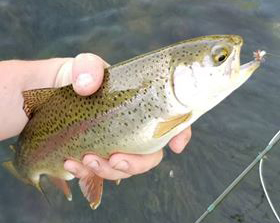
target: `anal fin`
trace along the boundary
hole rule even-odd
[[[72,200],[72,194],[69,186],[67,182],[64,180],[56,177],[48,176],[50,180],[57,188],[63,192],[66,198],[70,201]]]
[[[103,191],[103,183],[104,179],[92,173],[93,174],[89,174],[89,176],[84,177],[79,180],[79,184],[82,192],[85,197],[89,202],[92,209],[95,210],[100,205]]]

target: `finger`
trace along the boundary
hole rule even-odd
[[[127,173],[114,169],[109,165],[108,160],[103,159],[95,155],[89,154],[87,155],[85,155],[82,162],[86,166],[96,173],[99,176],[105,179],[114,180],[116,180],[130,177],[132,175]]]
[[[171,139],[169,143],[169,145],[172,151],[176,153],[181,153],[184,149],[188,142],[190,141],[191,137],[191,127],[188,127],[188,128],[184,130],[179,134]]]
[[[83,96],[89,95],[97,91],[101,84],[103,80],[104,70],[108,65],[106,62],[99,57],[93,54],[89,53],[82,53],[84,54],[80,54],[75,58],[74,58],[72,70],[72,79],[73,87],[76,92],[77,93]]]
[[[72,72],[73,62],[74,58],[68,58],[62,65],[58,71],[55,78],[54,85],[52,86],[57,87],[61,87],[66,86],[70,84],[72,84]]]
[[[65,170],[70,172],[77,178],[82,178],[89,175],[90,171],[90,169],[89,169],[81,163],[76,161],[70,160],[68,160],[64,162],[64,168]]]
[[[125,154],[119,153],[112,155],[109,161],[110,166],[115,169],[129,174],[132,175],[140,174],[148,171],[158,165],[161,161],[163,157],[163,153],[161,149],[160,151],[147,155],[139,155]]]

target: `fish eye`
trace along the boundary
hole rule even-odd
[[[212,51],[212,57],[215,64],[218,65],[224,62],[228,57],[229,53],[227,48],[223,47],[217,47],[219,48],[214,48]]]
[[[224,54],[220,55],[219,54],[218,60],[219,62],[223,62],[226,58],[226,55]]]

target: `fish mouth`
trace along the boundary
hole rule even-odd
[[[254,71],[258,69],[263,61],[263,56],[265,55],[265,51],[261,51],[259,50],[255,52],[254,53],[254,60],[251,61],[240,66],[239,59],[239,56],[234,58],[234,59],[239,61],[234,61],[239,65],[237,70],[236,68],[235,72],[236,72],[234,76],[231,80],[227,88],[223,90],[223,93],[220,92],[216,94],[214,98],[218,98],[222,96],[224,98],[232,92],[238,88],[248,80],[254,72]],[[239,47],[239,50],[237,46],[236,50],[235,55],[239,55],[241,47]]]
[[[235,81],[236,88],[237,88],[245,82],[254,72],[254,71],[258,69],[261,64],[264,60],[263,58],[266,53],[267,52],[263,51],[257,50],[259,51],[254,52],[254,60],[251,61],[240,66],[239,75],[239,76]]]
[[[224,74],[225,76],[229,77],[229,81],[232,82],[239,78],[241,66],[240,65],[240,57],[243,41],[242,37],[238,36],[231,36],[232,50],[232,51],[227,60],[229,61],[223,66],[225,67]]]

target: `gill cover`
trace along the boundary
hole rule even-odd
[[[227,39],[223,42],[208,43],[211,45],[203,51],[199,51],[200,53],[196,55],[196,59],[191,59],[191,64],[187,61],[183,61],[174,68],[173,77],[173,84],[175,96],[179,102],[186,106],[193,108],[200,107],[202,103],[204,103],[221,92],[226,88],[227,88],[233,76],[239,75],[240,62],[239,58],[242,41],[237,44]]]

